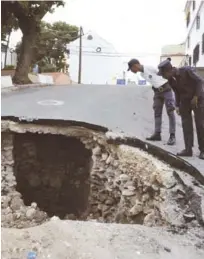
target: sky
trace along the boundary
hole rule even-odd
[[[117,51],[121,53],[133,53],[133,57],[137,57],[141,60],[148,61],[152,65],[158,64],[159,54],[161,51],[162,46],[170,44],[178,44],[184,42],[185,38],[185,18],[184,14],[185,0],[103,0],[65,0],[66,4],[65,7],[58,8],[53,14],[47,14],[43,19],[48,22],[53,22],[61,20],[74,25],[83,26],[85,32],[91,30],[92,30],[108,41],[113,44]],[[13,47],[21,38],[21,32],[14,32],[11,38],[12,40],[11,46]]]

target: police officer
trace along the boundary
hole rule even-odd
[[[176,110],[179,115],[181,115],[183,132],[185,145],[185,149],[176,155],[183,156],[192,156],[193,138],[193,128],[192,111],[194,112],[194,116],[196,127],[198,141],[200,153],[199,158],[204,160],[204,80],[195,73],[193,68],[187,67],[176,68],[172,66],[170,60],[165,60],[158,66],[159,70],[159,75],[161,75],[168,80],[171,86],[175,93],[176,99]]]
[[[175,111],[175,102],[172,90],[168,82],[168,80],[166,80],[160,76],[158,76],[158,72],[157,68],[151,67],[152,66],[141,65],[139,61],[137,59],[133,59],[128,62],[128,71],[130,71],[134,73],[141,72],[142,77],[148,82],[151,83],[153,91],[154,91],[154,100],[153,104],[155,123],[155,128],[154,132],[150,137],[146,138],[147,140],[154,141],[160,141],[161,139],[162,114],[162,112],[164,104],[165,104],[167,112],[169,119],[169,130],[170,136],[167,143],[169,145],[174,145],[176,141],[175,142],[175,137],[176,123],[174,109]]]

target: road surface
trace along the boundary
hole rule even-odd
[[[2,96],[2,116],[14,116],[45,119],[57,119],[81,121],[108,127],[110,129],[117,132],[123,132],[128,135],[144,139],[152,133],[154,128],[154,122],[152,106],[153,93],[151,88],[143,86],[139,87],[135,86],[85,85],[75,85],[71,86],[54,86],[32,89],[26,89],[19,91],[12,92]],[[165,144],[169,136],[168,131],[168,118],[164,110],[163,125],[162,142],[155,142],[155,144],[171,152],[176,153],[184,148],[180,117],[177,115],[177,145],[172,147]],[[186,159],[204,174],[204,161],[197,158],[198,153],[197,140],[195,135],[194,157]]]

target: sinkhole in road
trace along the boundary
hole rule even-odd
[[[186,186],[184,182],[187,177],[190,184],[194,179],[183,172],[176,173],[174,169],[138,148],[131,147],[126,144],[119,144],[114,139],[114,134],[96,131],[77,126],[70,126],[22,124],[14,124],[10,126],[13,131],[8,131],[8,125],[2,133],[2,144],[1,148],[2,154],[2,208],[1,213],[3,227],[25,228],[39,225],[55,216],[61,219],[92,220],[105,223],[140,224],[150,226],[184,225],[193,222],[202,222],[201,200],[204,196],[204,192],[193,185]],[[200,192],[199,196],[196,192]]]
[[[78,218],[87,208],[90,189],[89,176],[92,162],[91,155],[91,151],[85,148],[84,144],[75,138],[48,134],[37,134],[27,133],[25,134],[15,134],[14,139],[14,151],[13,149],[15,163],[14,168],[17,184],[17,190],[21,193],[25,205],[29,206],[32,202],[36,202],[41,211],[47,212],[48,217],[57,216],[63,219],[67,214],[73,214]]]

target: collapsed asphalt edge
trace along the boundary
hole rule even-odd
[[[30,123],[38,125],[43,125],[41,124],[48,126],[56,126],[56,125],[60,127],[60,126],[65,127],[74,126],[83,127],[88,129],[97,131],[105,133],[109,131],[109,129],[105,127],[98,125],[93,124],[84,122],[71,120],[53,119],[40,119],[23,117],[9,116],[1,116],[1,119],[20,123]]]
[[[135,137],[129,137],[124,136],[120,137],[109,138],[106,143],[113,144],[118,144],[116,145],[122,144],[138,148],[152,155],[158,159],[168,164],[176,169],[182,170],[190,175],[196,179],[200,184],[204,185],[204,175],[201,174],[201,172],[188,162],[172,153],[161,148],[157,146],[153,145]],[[56,126],[61,126],[65,127],[74,126],[83,127],[92,130],[105,133],[110,130],[106,127],[102,126],[84,122],[80,121],[64,120],[58,119],[39,119],[22,117],[8,116],[1,116],[2,120],[6,120],[21,123],[31,123],[39,125]]]
[[[133,137],[126,137],[122,138],[120,137],[116,137],[116,138],[108,140],[108,143],[113,144],[124,144],[130,146],[139,148],[142,150],[147,152],[162,161],[163,161],[176,169],[182,170],[183,171],[187,173],[196,179],[200,184],[204,185],[204,177],[201,173],[201,172],[188,162],[181,158],[168,151],[165,150],[159,147],[146,142],[140,139]]]

